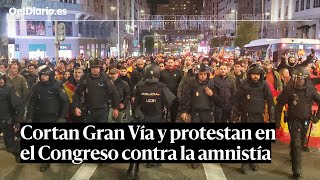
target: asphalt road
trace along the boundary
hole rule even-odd
[[[143,163],[140,169],[140,180],[197,180],[242,180],[281,180],[290,179],[291,171],[291,163],[289,155],[289,146],[286,144],[275,143],[272,148],[272,164],[260,164],[258,172],[252,172],[248,175],[242,175],[239,171],[240,164],[203,164],[197,169],[192,169],[190,164],[182,164],[172,163],[162,164],[162,167],[147,169]],[[93,180],[98,180],[102,179],[111,180],[118,180],[125,179],[125,174],[128,164],[84,164],[80,165],[66,164],[52,164],[50,169],[43,173],[39,172],[39,164],[17,164],[12,155],[6,152],[3,145],[0,144],[0,179],[7,180],[23,180],[27,179],[38,180],[84,180],[88,179]],[[303,179],[310,180],[320,179],[320,173],[319,169],[320,165],[320,151],[314,149],[313,152],[303,152]]]

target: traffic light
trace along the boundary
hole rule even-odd
[[[66,32],[65,25],[64,23],[59,23],[58,26],[58,32],[57,30],[58,36],[58,40],[60,41],[64,41],[65,39]]]

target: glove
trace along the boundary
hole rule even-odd
[[[58,118],[57,121],[57,123],[66,123],[67,122],[65,118]]]
[[[144,115],[141,110],[140,107],[140,106],[135,110],[134,114],[134,118],[139,121],[143,121],[144,119]]]
[[[234,107],[232,107],[231,115],[231,119],[233,123],[239,123],[240,121],[241,114],[238,110],[238,108]]]

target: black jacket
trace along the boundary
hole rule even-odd
[[[18,122],[22,122],[23,117],[24,113],[24,107],[22,101],[22,100],[14,91],[12,87],[7,85],[6,85],[2,88],[0,88],[0,120],[8,120],[12,118],[15,123]]]
[[[144,69],[142,69],[136,68],[136,70],[135,68],[131,74],[130,85],[131,92],[139,81],[142,80],[142,79],[144,75]]]
[[[231,106],[231,99],[234,94],[235,94],[236,90],[236,88],[235,79],[228,75],[225,77],[224,77],[220,74],[213,78],[216,91],[215,93],[221,98],[221,103],[215,104],[220,107]]]
[[[123,80],[119,77],[116,81],[114,81],[116,88],[117,91],[119,95],[120,99],[120,103],[122,103],[125,107],[125,109],[129,101],[130,97],[130,90],[129,86],[127,82]]]
[[[180,105],[181,112],[186,112],[188,113],[202,111],[212,111],[215,103],[221,103],[219,97],[215,94],[216,90],[212,79],[207,79],[204,83],[200,83],[198,77],[187,82],[185,89],[181,98]],[[205,91],[205,87],[209,88],[213,91],[213,95],[211,97],[206,94]]]
[[[79,108],[81,104],[81,97],[84,92],[85,102],[85,103],[88,109],[102,109],[108,107],[109,103],[109,99],[111,98],[112,106],[113,108],[118,109],[119,109],[120,100],[118,92],[116,90],[116,86],[115,86],[113,81],[108,76],[106,73],[101,73],[98,77],[94,77],[90,74],[81,78],[76,88],[73,96],[73,100],[74,106]]]
[[[35,118],[40,119],[41,117],[50,116],[55,116],[58,118],[63,118],[65,117],[68,110],[69,104],[69,99],[64,89],[63,85],[61,81],[55,80],[53,80],[46,83],[41,82],[41,81],[37,83],[32,87],[31,96],[28,105],[28,112],[27,117],[28,119],[32,119],[34,120]]]
[[[320,103],[320,96],[318,92],[312,83],[308,83],[307,87],[304,89],[298,89],[294,88],[294,86],[292,82],[291,83],[287,85],[277,98],[277,104],[275,109],[276,119],[276,123],[280,123],[280,119],[283,106],[288,103],[288,119],[291,120],[299,120],[304,121],[311,118],[312,117],[312,113],[311,109],[314,102],[316,102],[319,107]],[[320,119],[320,111],[318,111],[316,116]]]
[[[177,95],[177,92],[179,84],[183,76],[183,74],[180,70],[176,69],[170,70],[168,69],[164,69],[166,70],[161,71],[160,76],[160,82],[163,82],[169,89],[173,94]]]

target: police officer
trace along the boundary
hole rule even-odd
[[[232,120],[238,122],[241,115],[241,123],[263,123],[264,121],[265,104],[267,101],[269,117],[269,121],[274,121],[274,102],[273,97],[269,88],[269,87],[264,79],[264,75],[265,73],[263,69],[256,64],[254,64],[249,67],[247,74],[247,79],[243,81],[233,98]],[[248,173],[250,169],[257,172],[258,169],[257,165],[252,163],[248,164],[249,163],[243,163],[240,171],[244,174]]]
[[[169,107],[176,98],[175,96],[163,83],[159,82],[160,74],[160,68],[155,64],[150,64],[145,67],[144,81],[139,81],[137,84],[135,89],[133,93],[136,98],[134,102],[138,105],[136,110],[134,113],[135,120],[139,122],[154,123],[164,122],[162,119],[162,113],[165,107]],[[138,179],[139,163],[131,163],[127,172],[128,178],[131,179]],[[160,163],[148,163],[147,168],[155,167],[156,166],[160,166]]]
[[[215,102],[221,102],[217,95],[213,92],[216,92],[213,80],[209,79],[211,72],[210,67],[204,64],[197,65],[195,72],[197,77],[188,81],[183,92],[181,99],[180,107],[181,111],[181,119],[186,122],[189,122],[190,120],[195,123],[207,123],[213,121],[213,111]],[[193,169],[198,168],[199,164],[193,162],[191,165]],[[190,119],[188,114],[191,114],[191,119]]]
[[[38,82],[32,87],[30,100],[29,100],[27,117],[29,122],[44,123],[62,123],[66,122],[65,116],[68,110],[69,100],[67,95],[64,89],[61,81],[53,79],[55,75],[54,70],[47,66],[48,65],[44,65],[39,68],[39,75],[40,81]],[[44,172],[50,167],[50,163],[42,163],[40,167],[40,172]]]
[[[213,117],[212,113],[214,106],[214,102],[221,102],[221,99],[214,93],[215,89],[213,80],[209,78],[211,71],[210,67],[204,64],[200,64],[197,68],[196,73],[197,75],[195,79],[192,79],[186,84],[185,89],[181,98],[181,102],[180,106],[181,112],[181,117],[183,121],[190,121],[188,117],[189,112],[191,115],[191,121],[197,123],[202,122],[204,123],[212,121]]]
[[[305,125],[305,120],[311,119],[315,123],[317,123],[320,117],[320,111],[317,112],[316,116],[312,115],[311,107],[312,107],[314,100],[320,106],[320,96],[314,86],[310,81],[309,74],[304,67],[297,67],[293,72],[293,78],[290,84],[288,84],[277,98],[276,113],[276,127],[280,129],[280,121],[282,109],[285,104],[288,104],[288,123],[290,134],[291,139],[290,144],[290,153],[292,161],[292,170],[294,178],[302,178],[301,155],[301,148],[303,145],[306,138],[303,130]]]
[[[22,99],[18,96],[19,94],[14,91],[12,86],[8,86],[6,83],[6,76],[5,74],[0,72],[0,126],[0,130],[3,131],[4,140],[5,146],[6,144],[7,151],[12,153],[16,156],[16,160],[20,159],[19,158],[19,154],[17,149],[16,148],[14,139],[15,135],[14,128],[19,129],[19,123],[22,121],[24,112],[24,107],[22,101]]]
[[[118,118],[118,112],[120,101],[119,96],[116,90],[116,88],[113,82],[106,73],[102,72],[101,66],[99,61],[96,57],[95,59],[89,61],[90,73],[82,78],[81,79],[77,86],[73,96],[73,104],[75,108],[75,115],[80,116],[84,113],[88,113],[88,122],[95,122],[100,123],[107,122],[108,115],[109,109],[109,99],[111,98],[112,105],[113,111],[113,118]],[[86,106],[87,112],[82,112],[80,108],[81,104],[81,97],[84,92],[84,99]]]

